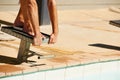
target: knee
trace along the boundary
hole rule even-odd
[[[56,6],[56,1],[54,0],[48,0],[48,6]]]

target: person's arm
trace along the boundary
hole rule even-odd
[[[30,34],[34,35],[34,39],[33,42],[34,40],[33,45],[39,46],[40,45],[41,45],[42,40],[41,37],[39,25],[38,14],[38,9],[37,5],[36,0],[27,0],[23,1],[25,0],[20,0],[22,12],[24,19],[24,31],[25,31]]]
[[[48,0],[48,6],[50,17],[50,18],[52,25],[52,34],[51,34],[49,43],[55,43],[57,41],[58,31],[59,33],[58,28],[58,18],[57,11],[56,4],[55,0]]]
[[[33,1],[35,2],[30,5],[28,10],[30,18],[31,24],[33,28],[34,34],[34,40],[33,45],[39,45],[37,46],[41,45],[41,37],[39,24],[38,15],[38,9],[36,1]]]

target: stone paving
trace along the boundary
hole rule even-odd
[[[40,47],[31,45],[31,50],[33,50],[40,53],[47,54],[54,54],[55,56],[54,58],[46,59],[37,59],[37,56],[30,57],[29,60],[34,60],[37,62],[36,65],[28,63],[16,64],[14,62],[16,59],[18,51],[20,40],[16,38],[12,41],[0,41],[0,77],[5,76],[28,73],[29,72],[33,72],[39,70],[43,70],[52,69],[70,66],[82,64],[97,62],[104,61],[120,59],[120,37],[119,39],[120,33],[120,29],[117,27],[113,26],[109,24],[109,20],[115,20],[120,19],[120,14],[111,11],[107,8],[103,8],[105,9],[97,9],[89,10],[85,9],[81,10],[66,10],[58,11],[59,19],[59,34],[58,41],[55,45],[42,44]],[[7,20],[13,22],[15,18],[16,14],[16,12],[0,12],[0,18],[4,20]],[[50,25],[46,25],[41,27],[41,31],[45,32],[49,34],[51,33],[51,27]]]

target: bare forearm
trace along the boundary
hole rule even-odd
[[[24,19],[24,31],[34,36],[33,45],[37,45],[35,46],[39,45],[37,46],[41,45],[41,36],[39,27],[38,14],[38,10],[36,0],[20,0],[22,12]]]
[[[40,31],[39,24],[38,20],[39,22],[38,17],[38,12],[37,3],[35,2],[31,4],[30,3],[28,7],[29,7],[28,11],[30,22],[31,20],[31,24],[33,28],[35,35],[36,37],[36,35],[40,35]]]
[[[57,11],[56,4],[55,0],[53,1],[48,0],[48,7],[51,21],[52,24],[52,28],[53,32],[52,30],[53,34],[58,35],[58,18]]]

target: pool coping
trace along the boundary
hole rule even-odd
[[[50,71],[63,69],[75,67],[84,66],[94,64],[100,63],[104,63],[111,62],[120,61],[120,59],[112,59],[114,60],[109,60],[105,61],[107,60],[103,61],[105,60],[97,62],[93,62],[81,64],[73,65],[64,67],[54,68],[42,70],[34,71],[24,73],[18,74],[13,75],[5,76],[0,77],[0,79],[5,78],[13,77],[18,76],[26,75],[40,72]]]

